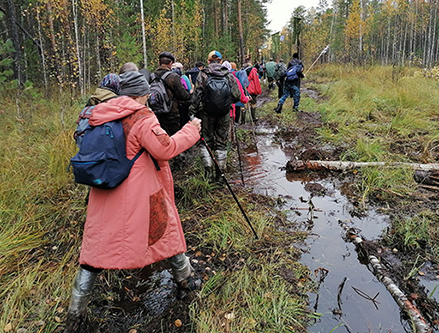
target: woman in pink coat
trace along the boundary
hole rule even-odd
[[[103,269],[128,269],[141,268],[153,263],[170,258],[174,277],[179,287],[186,287],[191,273],[191,267],[188,259],[185,255],[186,244],[178,212],[174,201],[173,180],[168,161],[194,145],[200,138],[201,121],[197,119],[192,120],[173,136],[169,137],[161,127],[154,113],[145,106],[150,87],[143,75],[138,72],[128,72],[121,75],[121,97],[112,99],[107,102],[96,106],[89,121],[90,125],[95,126],[113,120],[122,119],[125,133],[127,157],[132,159],[143,146],[147,150],[135,162],[127,179],[116,188],[109,190],[91,188],[80,256],[80,269],[75,279],[69,311],[70,318],[80,318],[86,308],[97,274]],[[155,167],[152,157],[157,160],[160,170]]]

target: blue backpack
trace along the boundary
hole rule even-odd
[[[134,163],[145,149],[141,149],[131,161],[126,157],[126,150],[125,137],[121,120],[112,121],[96,126],[92,126],[88,124],[83,132],[82,140],[79,151],[70,161],[70,165],[73,169],[75,182],[102,189],[111,189],[116,187],[120,184],[127,178]]]
[[[297,79],[298,77],[298,73],[302,70],[303,66],[300,64],[297,63],[293,65],[286,71],[286,79],[287,81],[291,81]]]
[[[245,69],[242,69],[236,72],[236,77],[238,78],[242,85],[244,89],[247,89],[250,83],[248,77],[247,73]]]

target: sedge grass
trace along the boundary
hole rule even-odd
[[[202,290],[200,302],[193,304],[192,310],[197,332],[252,332],[256,331],[273,332],[306,332],[303,320],[304,314],[303,310],[304,306],[303,301],[292,295],[290,285],[276,273],[280,266],[278,262],[271,262],[268,257],[262,266],[258,265],[261,261],[249,258],[242,269],[234,272],[224,272],[218,273],[206,283]]]
[[[30,331],[51,332],[59,325],[54,314],[57,308],[62,312],[58,305],[62,303],[64,307],[69,296],[77,256],[79,236],[66,230],[73,215],[68,200],[59,193],[60,189],[71,186],[71,175],[67,174],[68,157],[72,147],[66,141],[56,139],[72,133],[73,127],[65,128],[56,112],[62,107],[58,102],[43,100],[34,90],[28,89],[17,93],[4,92],[4,102],[2,108],[0,126],[0,138],[3,148],[0,155],[0,258],[1,276],[0,280],[2,311],[0,317],[0,331],[10,325],[15,332],[20,328]],[[74,124],[76,108],[71,108],[69,123]]]

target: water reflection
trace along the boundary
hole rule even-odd
[[[362,217],[351,215],[353,208],[347,197],[352,194],[350,183],[343,184],[338,181],[324,178],[323,175],[306,173],[286,175],[284,168],[288,159],[288,151],[283,150],[280,144],[273,140],[273,136],[271,132],[257,135],[257,146],[243,153],[243,165],[246,184],[252,186],[257,193],[283,198],[281,209],[287,212],[287,220],[296,227],[309,231],[311,236],[300,247],[303,252],[301,261],[314,273],[312,277],[316,281],[317,292],[309,295],[311,308],[322,315],[308,331],[313,332],[399,332],[406,330],[401,321],[399,308],[385,288],[358,258],[353,244],[343,241],[344,231],[340,224],[342,223],[361,230],[361,235],[369,240],[376,239],[387,225],[388,218],[371,209]],[[309,188],[320,188],[325,189],[317,194]]]

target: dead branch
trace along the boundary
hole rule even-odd
[[[419,309],[409,300],[395,283],[390,278],[385,275],[383,266],[381,264],[378,258],[372,255],[368,255],[368,259],[373,269],[375,275],[384,285],[396,302],[401,309],[409,316],[415,327],[417,333],[429,333],[433,332],[432,329],[428,323],[424,318]],[[363,240],[359,236],[351,237],[353,242],[357,247],[361,247]]]
[[[429,171],[435,171],[439,170],[439,164],[435,163],[427,164],[412,163],[398,162],[360,162],[338,161],[320,161],[316,160],[304,161],[300,160],[298,161],[288,161],[286,167],[287,172],[293,172],[307,170],[326,170],[343,171],[347,170],[360,168],[365,167],[377,166],[384,167],[404,167],[411,168],[416,170]]]

